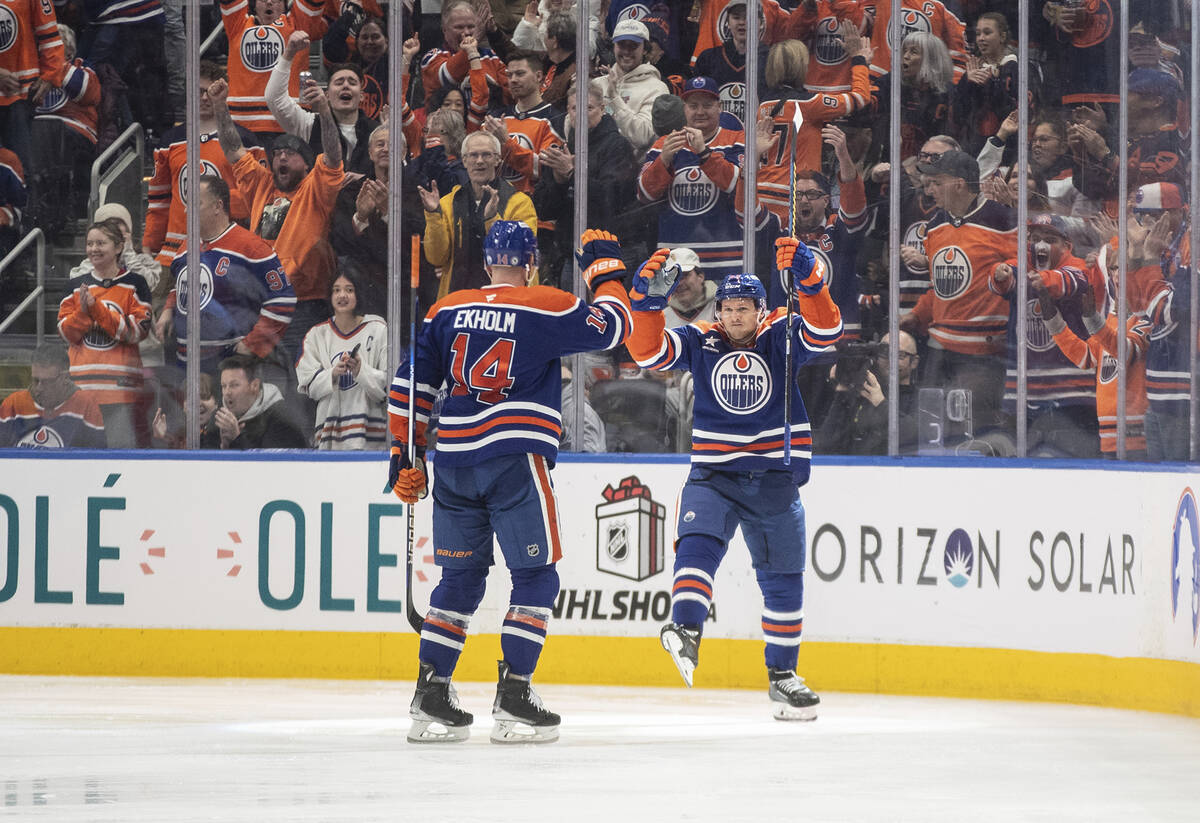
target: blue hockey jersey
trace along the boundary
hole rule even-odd
[[[201,331],[202,368],[216,365],[215,361],[228,354],[236,342],[243,341],[257,357],[264,357],[272,351],[292,318],[296,301],[295,293],[275,252],[264,240],[232,222],[225,232],[205,244],[200,263]],[[184,247],[173,261],[171,268],[176,285],[168,299],[168,306],[177,306],[175,322],[180,363],[186,362],[188,354],[186,344],[188,315],[187,296],[188,258],[190,254]]]
[[[417,345],[415,399],[417,444],[422,444],[435,396],[445,382],[446,394],[437,426],[437,462],[441,465],[475,465],[500,455],[530,453],[542,455],[553,466],[562,434],[560,357],[580,352],[614,348],[624,342],[632,323],[627,295],[616,280],[601,285],[591,306],[568,292],[545,286],[490,286],[453,292],[433,305],[426,316]],[[400,364],[389,394],[389,420],[393,438],[408,441],[409,365],[406,361]]]
[[[634,330],[627,345],[639,365],[657,370],[686,369],[693,374],[694,398],[692,465],[736,471],[784,470],[784,391],[788,390],[785,368],[787,315],[783,308],[769,312],[758,328],[752,347],[734,347],[720,323],[697,323],[665,330],[662,312],[634,312]],[[796,367],[825,351],[842,336],[842,317],[826,286],[816,296],[797,294],[798,316],[793,322],[793,355]],[[811,426],[797,386],[792,382],[791,472],[799,486],[807,482],[812,451]]]

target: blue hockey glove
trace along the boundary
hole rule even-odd
[[[615,235],[602,230],[588,229],[581,237],[580,248],[576,250],[576,257],[582,274],[590,289],[594,290],[601,284],[608,281],[622,279],[625,267],[621,257],[621,247]]]
[[[803,294],[810,295],[818,293],[823,285],[824,267],[818,264],[810,248],[804,243],[793,237],[781,237],[776,240],[777,258],[777,267],[780,272],[786,271],[790,273],[793,286]]]
[[[632,310],[637,311],[661,311],[667,307],[669,298],[675,289],[681,269],[677,264],[667,264],[670,253],[670,249],[659,249],[641,266],[633,279],[633,286],[629,294]]]
[[[412,504],[425,497],[428,492],[423,451],[418,447],[416,454],[416,467],[411,464],[408,457],[407,444],[395,438],[392,442],[388,480],[384,492],[392,492],[405,503]]]

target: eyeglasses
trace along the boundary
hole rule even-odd
[[[818,189],[810,189],[808,190],[800,190],[796,191],[796,195],[797,199],[818,200],[829,195],[827,193]]]
[[[1036,144],[1043,144],[1057,142],[1061,142],[1061,138],[1056,135],[1038,135],[1031,138],[1031,143]]]
[[[940,158],[945,152],[936,152],[920,151],[917,156],[919,162],[931,163]]]

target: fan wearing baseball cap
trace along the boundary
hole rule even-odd
[[[687,81],[682,93],[686,126],[660,137],[646,154],[646,161],[638,178],[638,197],[644,203],[666,203],[659,216],[657,247],[685,246],[697,252],[706,277],[718,281],[728,275],[742,272],[743,233],[736,195],[744,146],[744,133],[721,127],[721,108],[717,85],[710,77],[694,77]],[[766,224],[769,213],[760,208],[759,229]]]
[[[1151,460],[1184,461],[1190,459],[1189,398],[1192,365],[1198,341],[1191,338],[1191,288],[1189,215],[1182,188],[1172,183],[1155,183],[1139,187],[1130,198],[1130,310],[1136,312],[1142,302],[1152,327],[1146,366],[1149,408],[1146,413],[1147,458]],[[1139,246],[1135,237],[1135,223],[1145,234]]]
[[[601,81],[606,107],[611,113],[621,133],[633,145],[635,156],[640,157],[653,143],[656,137],[653,126],[652,111],[654,100],[670,91],[655,67],[647,62],[650,37],[647,27],[638,20],[627,19],[617,23],[613,33],[613,48],[615,60],[606,77]]]
[[[997,423],[1005,371],[1004,352],[1008,308],[1003,298],[988,289],[988,279],[996,265],[1017,257],[1015,210],[979,195],[979,171],[976,159],[959,150],[949,150],[917,166],[926,181],[926,191],[938,207],[927,223],[925,250],[929,263],[931,287],[918,301],[912,312],[900,321],[903,328],[913,333],[928,333],[929,349],[925,361],[924,386],[969,389],[972,393],[973,422],[977,431]]]

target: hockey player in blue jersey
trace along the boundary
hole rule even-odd
[[[664,329],[662,310],[674,285],[674,273],[665,268],[666,250],[657,251],[633,279],[634,328],[627,347],[641,366],[656,369],[688,369],[694,377],[695,395],[691,470],[680,497],[672,601],[672,621],[661,631],[661,640],[688,685],[692,685],[702,631],[712,601],[715,575],[736,529],[741,528],[764,600],[762,619],[769,693],[775,717],[782,720],[812,720],[820,700],[795,673],[803,619],[803,577],[806,561],[805,514],[797,488],[808,480],[812,431],[795,383],[786,373],[787,336],[790,332],[797,365],[825,350],[842,336],[841,315],[824,282],[824,269],[805,244],[787,236],[777,241],[777,267],[788,274],[800,310],[789,331],[787,311],[780,308],[768,313],[764,285],[752,274],[726,276],[717,292],[718,321]],[[791,464],[785,463],[785,395],[792,391]]]
[[[592,230],[584,233],[578,255],[583,275],[596,297],[592,305],[556,288],[526,285],[538,265],[533,231],[519,221],[497,221],[486,236],[485,257],[490,286],[450,293],[428,310],[418,342],[415,366],[415,443],[422,453],[429,413],[438,389],[445,383],[445,400],[438,420],[433,491],[433,537],[435,561],[442,569],[421,631],[419,676],[410,712],[413,722],[407,739],[415,743],[466,740],[473,717],[460,707],[450,680],[465,642],[469,622],[484,596],[487,573],[493,561],[493,535],[497,539],[512,579],[510,605],[501,630],[502,649],[491,739],[496,742],[548,742],[558,739],[559,716],[545,709],[530,683],[542,649],[559,584],[556,563],[561,557],[557,507],[549,473],[555,462],[562,431],[560,357],[571,353],[613,348],[625,341],[633,320],[622,284],[621,250],[613,234]],[[425,494],[424,460],[407,463],[409,369],[406,363],[398,371],[388,400],[393,443],[389,487],[409,505]]]

